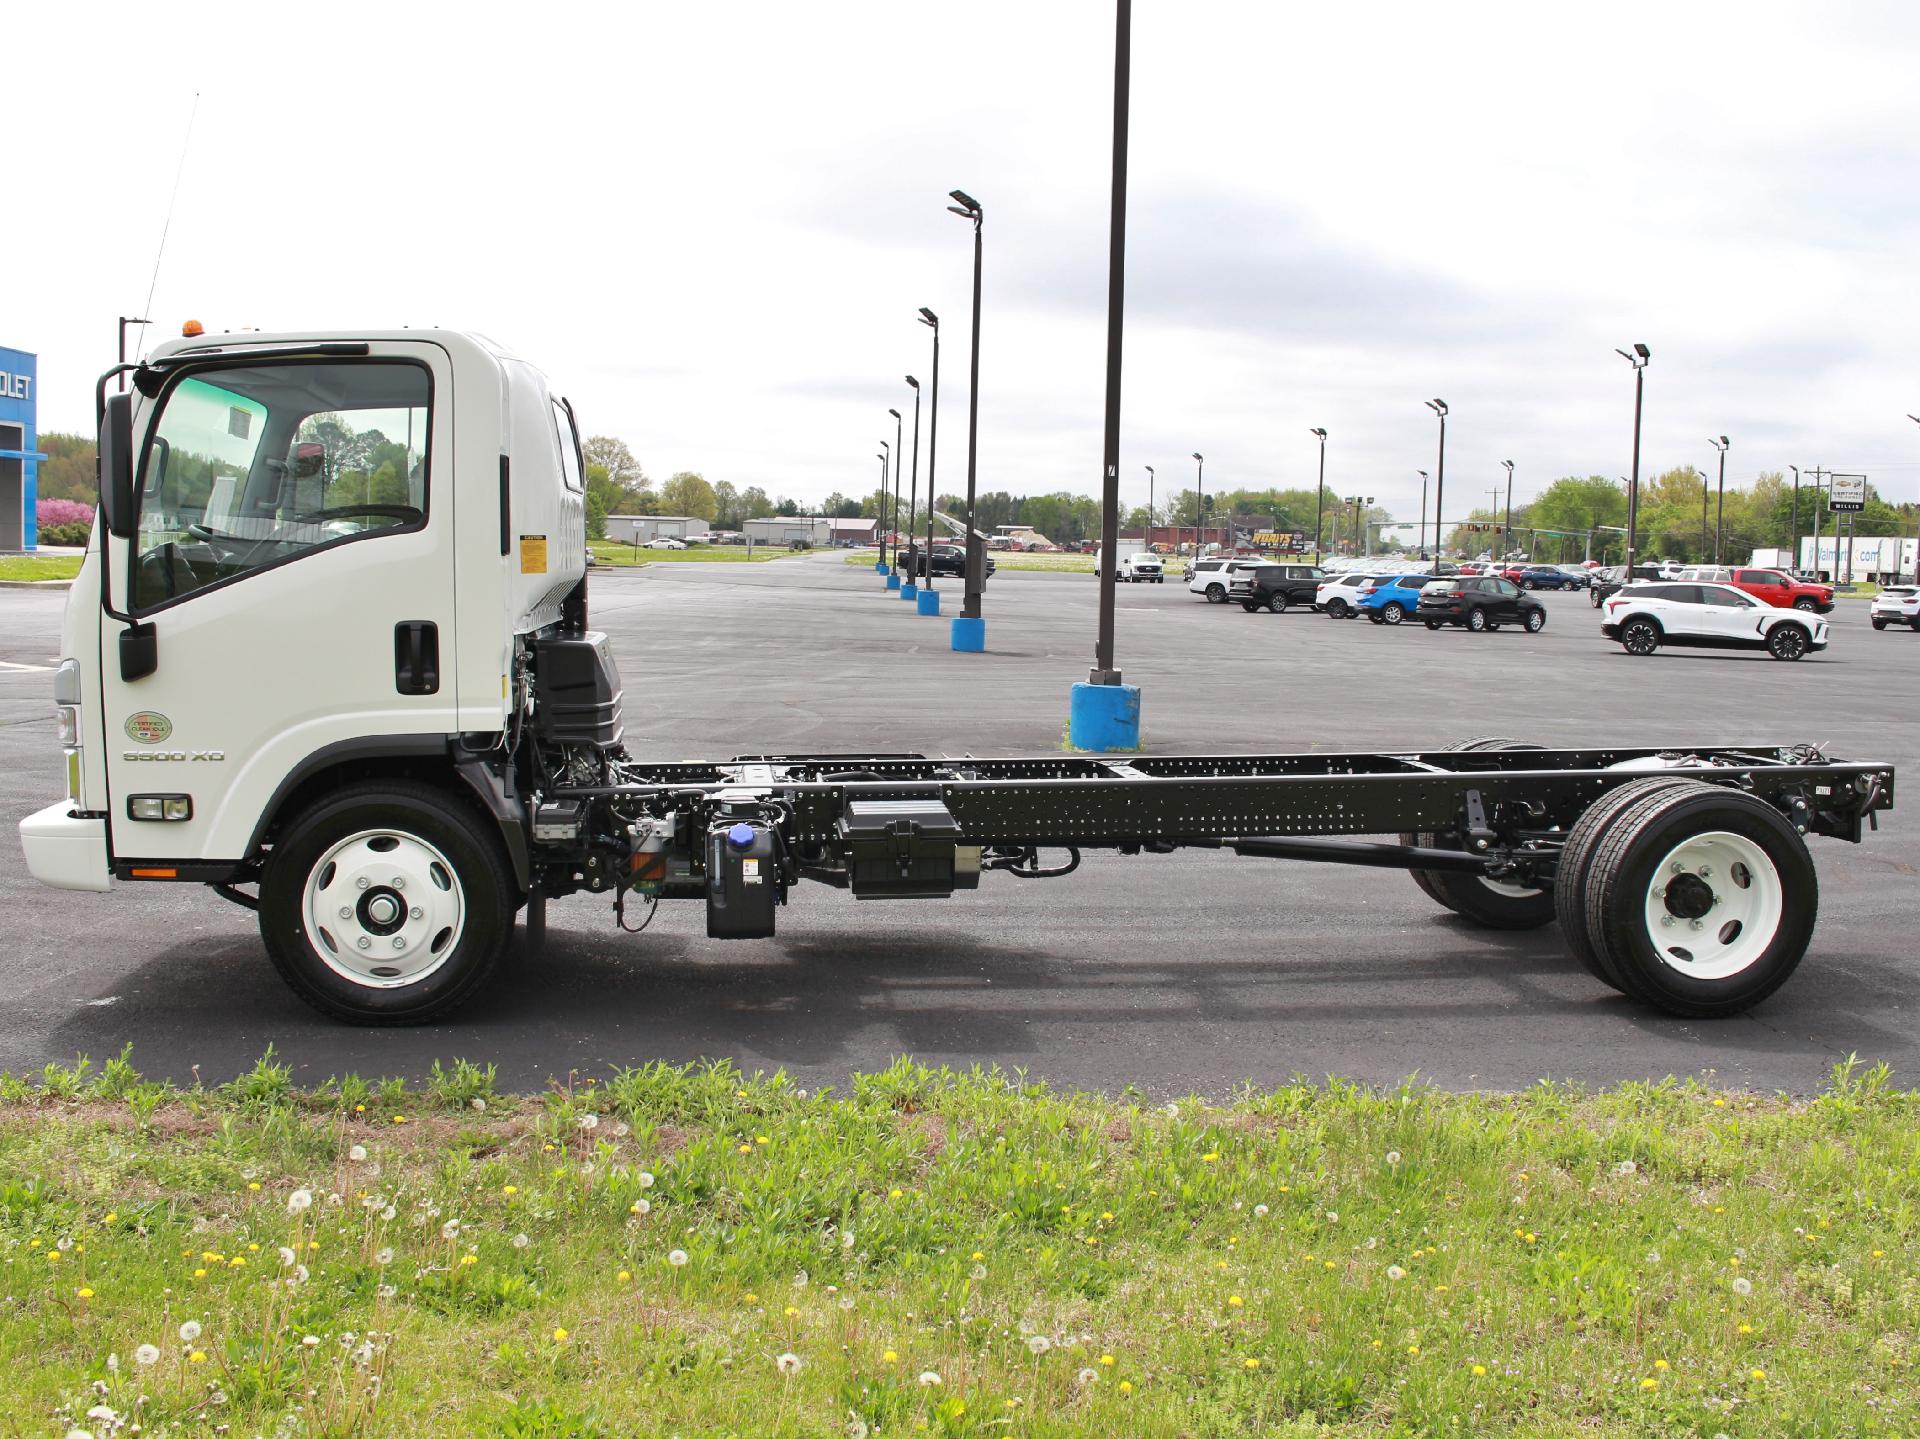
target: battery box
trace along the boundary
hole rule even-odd
[[[961,845],[962,829],[938,794],[887,799],[857,797],[848,799],[837,831],[846,848],[849,886],[856,898],[935,898],[978,886],[981,852],[978,846]]]

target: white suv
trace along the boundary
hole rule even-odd
[[[1780,660],[1797,660],[1828,645],[1828,621],[1818,616],[1766,604],[1727,584],[1636,582],[1604,600],[1602,633],[1634,655],[1650,655],[1663,645],[1763,650]]]
[[[1359,614],[1354,603],[1361,586],[1377,578],[1373,572],[1355,570],[1328,577],[1316,589],[1315,608],[1335,619],[1354,618]]]
[[[1232,580],[1241,571],[1254,569],[1268,562],[1260,559],[1241,559],[1217,557],[1197,559],[1188,570],[1188,587],[1190,593],[1203,594],[1209,603],[1225,603]]]
[[[1903,624],[1920,631],[1920,585],[1890,585],[1884,587],[1873,599],[1870,611],[1870,621],[1874,630],[1882,630],[1891,625]]]

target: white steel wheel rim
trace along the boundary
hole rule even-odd
[[[455,952],[465,926],[464,890],[454,866],[438,848],[417,836],[395,829],[370,829],[350,835],[327,849],[313,864],[303,886],[303,917],[313,953],[333,972],[359,987],[390,990],[418,983],[439,970]]]
[[[1695,835],[1676,845],[1663,857],[1650,882],[1645,899],[1645,919],[1650,940],[1663,965],[1678,974],[1704,981],[1728,980],[1746,971],[1760,959],[1777,936],[1784,912],[1784,886],[1777,866],[1761,845],[1743,835],[1718,831]]]

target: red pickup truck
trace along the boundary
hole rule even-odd
[[[1779,570],[1744,567],[1712,566],[1697,566],[1686,569],[1681,576],[1683,580],[1728,584],[1771,605],[1822,614],[1834,609],[1834,592],[1831,586],[1799,580]]]

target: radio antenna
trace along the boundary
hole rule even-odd
[[[141,312],[146,317],[151,317],[151,307],[167,239],[195,123],[200,93],[195,92],[163,225],[150,282],[149,292]],[[144,318],[140,320],[142,342],[149,318]]]

